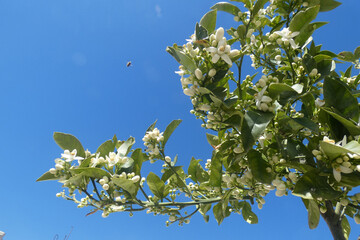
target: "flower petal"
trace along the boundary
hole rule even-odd
[[[333,174],[336,181],[339,182],[341,181],[341,172],[337,171],[334,167],[333,169]]]
[[[221,54],[221,57],[227,64],[231,66],[232,64],[232,62],[230,58],[227,54],[223,54],[222,56]]]

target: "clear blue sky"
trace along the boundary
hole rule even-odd
[[[1,0],[0,5],[0,150],[1,154],[0,195],[0,230],[6,232],[5,240],[52,240],[57,233],[61,239],[74,227],[70,240],[157,239],[295,239],[331,239],[330,234],[323,220],[316,230],[309,230],[307,224],[307,213],[300,199],[293,197],[276,197],[271,192],[262,211],[254,208],[259,217],[259,225],[249,225],[238,215],[231,215],[219,228],[212,216],[209,223],[205,223],[200,215],[193,217],[189,225],[165,227],[166,216],[153,216],[138,212],[131,218],[125,213],[113,214],[104,220],[99,213],[84,217],[91,209],[76,209],[76,204],[54,197],[61,189],[61,184],[56,182],[34,182],[40,175],[51,167],[61,151],[51,138],[54,131],[71,133],[77,136],[86,148],[95,151],[99,144],[117,134],[119,139],[125,139],[132,135],[137,139],[137,146],[142,147],[141,139],[146,129],[155,119],[159,119],[159,126],[162,130],[171,120],[180,118],[184,120],[168,143],[168,154],[172,156],[179,152],[180,163],[186,166],[191,157],[206,159],[211,156],[211,149],[208,145],[200,121],[195,120],[189,112],[191,106],[187,96],[183,95],[178,77],[174,72],[179,66],[165,51],[166,46],[176,43],[182,44],[192,33],[196,22],[217,1],[209,0],[130,0]],[[331,13],[321,13],[319,19],[331,22],[319,30],[315,36],[316,43],[323,43],[324,48],[337,52],[344,50],[352,51],[360,44],[359,17],[360,1],[344,0],[343,5]],[[360,235],[360,227],[351,220],[352,230],[351,240]],[[221,13],[220,17],[228,24],[233,18]],[[126,68],[126,61],[132,61],[133,67]]]

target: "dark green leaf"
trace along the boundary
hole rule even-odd
[[[342,186],[355,187],[360,186],[360,173],[358,172],[353,172],[349,174],[345,174],[343,172],[341,175],[341,179],[340,183]]]
[[[261,183],[267,184],[271,184],[271,183],[274,178],[274,174],[272,172],[268,173],[267,168],[271,168],[270,164],[263,159],[262,154],[257,151],[253,149],[249,151],[247,156],[248,160],[248,165],[255,180],[256,180]]]
[[[153,129],[154,129],[157,122],[157,120],[155,120],[155,122],[150,125],[146,131],[147,132],[153,131]]]
[[[208,37],[208,31],[202,26],[200,26],[197,22],[196,26],[195,31],[196,40],[200,40],[204,39]]]
[[[324,83],[324,99],[327,107],[334,107],[338,111],[345,117],[354,120],[356,123],[359,119],[359,110],[358,103],[355,97],[351,93],[343,82],[336,78],[326,77]]]
[[[165,183],[155,174],[151,172],[150,172],[146,180],[147,184],[148,184],[149,188],[154,195],[161,199],[162,199],[168,194],[166,191],[165,187]]]
[[[77,156],[83,157],[84,159],[85,155],[85,152],[83,147],[79,140],[77,138],[70,134],[67,134],[59,132],[54,132],[54,133],[53,137],[55,141],[59,146],[61,148],[64,150],[68,150],[71,151],[75,149],[77,150]]]
[[[329,22],[315,22],[307,25],[301,30],[299,35],[295,37],[296,41],[300,46],[301,47],[305,45],[307,45],[307,40],[311,37],[315,30],[327,24]]]
[[[349,132],[351,134],[354,136],[360,135],[360,127],[356,125],[355,124],[355,123],[343,117],[338,114],[334,113],[334,112],[327,108],[322,108],[323,112],[324,111],[340,122]]]
[[[100,145],[96,152],[96,153],[100,153],[99,157],[104,157],[108,155],[110,151],[111,152],[114,152],[116,143],[116,142],[111,141],[113,140],[107,140],[107,141]]]
[[[241,129],[241,136],[243,144],[244,150],[247,151],[251,149],[255,142],[261,135],[264,131],[269,123],[273,119],[274,115],[273,113],[267,113],[259,111],[248,111],[245,115],[243,123]]]
[[[219,2],[212,6],[211,9],[215,10],[215,9],[219,11],[223,11],[231,14],[235,16],[237,16],[238,12],[240,12],[240,9],[236,6],[232,4],[225,2]]]
[[[325,176],[320,176],[318,171],[310,171],[306,173],[305,173],[297,182],[293,191],[293,195],[294,195],[307,199],[318,198],[322,198],[327,200],[331,200],[339,197],[342,193],[334,190],[328,183],[327,181],[327,177]]]
[[[216,26],[217,10],[212,10],[205,14],[200,21],[200,25],[204,27],[207,31],[209,35],[210,34],[214,31]]]
[[[175,130],[182,121],[183,120],[173,120],[166,128],[163,135],[164,137],[164,141],[163,139],[162,146],[164,147],[174,130]]]

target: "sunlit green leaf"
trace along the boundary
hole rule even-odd
[[[111,152],[114,152],[115,147],[116,143],[111,140],[107,140],[107,141],[100,145],[96,152],[96,153],[100,153],[99,157],[104,157],[108,155],[110,151]]]
[[[166,128],[163,135],[164,137],[163,143],[162,141],[163,147],[164,147],[171,135],[178,126],[182,121],[183,120],[173,120]]]
[[[200,25],[204,27],[207,31],[209,35],[210,34],[214,31],[216,26],[217,10],[212,10],[205,14],[200,21]]]
[[[237,16],[237,15],[240,10],[238,7],[232,4],[225,2],[219,2],[212,6],[211,9],[215,9],[219,11],[223,11],[231,14],[235,16]]]
[[[168,191],[166,191],[165,184],[157,175],[151,172],[148,174],[146,181],[152,193],[159,198],[162,199],[168,194]]]
[[[308,199],[308,204],[307,208],[308,212],[308,221],[309,227],[310,229],[314,229],[318,226],[320,218],[320,211],[318,206],[316,202],[315,201],[310,199],[309,201]]]
[[[54,132],[54,133],[53,137],[55,141],[63,150],[67,150],[71,151],[75,149],[77,150],[77,156],[83,157],[84,159],[85,155],[85,152],[83,147],[79,140],[77,138],[70,134],[67,134],[59,132]]]

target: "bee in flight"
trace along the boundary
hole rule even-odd
[[[132,66],[132,62],[130,61],[128,62],[127,62],[126,66],[128,67]]]

